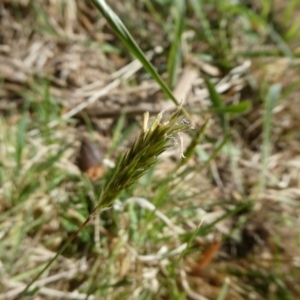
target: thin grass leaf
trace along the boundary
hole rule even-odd
[[[271,12],[273,1],[273,0],[269,1],[271,0],[264,0],[263,2],[262,0],[261,12],[261,16],[263,19],[267,19]]]
[[[164,92],[174,103],[174,104],[179,105],[178,101],[170,89],[157,72],[152,64],[148,60],[143,52],[137,44],[123,23],[120,19],[108,5],[105,0],[91,0],[97,8],[102,14],[114,31],[115,33],[133,55],[141,62],[143,66],[146,70],[153,78],[157,82]]]
[[[242,15],[249,19],[252,22],[256,24],[262,28],[267,30],[271,39],[277,44],[277,46],[284,55],[288,57],[292,57],[294,56],[292,51],[288,45],[278,32],[277,32],[271,24],[267,23],[265,19],[258,15],[252,10],[250,10],[247,8],[241,5],[237,5],[231,6],[233,5],[224,4],[223,9],[228,15],[228,12],[239,15]]]
[[[289,290],[289,289],[279,277],[275,275],[271,275],[272,280],[275,282],[279,289],[281,293],[280,293],[282,298],[280,299],[285,300],[292,300],[294,299]]]
[[[196,146],[202,141],[203,135],[205,131],[208,121],[206,121],[205,124],[198,129],[192,139],[185,152],[184,151],[184,156],[182,160],[178,163],[175,169],[176,170],[177,170],[188,162],[195,152]]]
[[[290,42],[294,39],[297,39],[299,36],[300,23],[299,21],[294,23],[293,23],[287,31],[285,35],[284,36],[286,40]],[[297,53],[293,53],[293,56],[297,56]]]
[[[221,216],[211,223],[201,228],[198,233],[199,236],[205,236],[210,233],[213,227],[221,221],[233,216],[244,210],[249,209],[254,204],[249,201],[249,202],[242,204],[233,209],[226,213]]]
[[[87,113],[83,112],[82,114],[82,118],[85,123],[86,126],[89,133],[89,135],[93,137],[94,127],[92,122]]]
[[[25,144],[26,135],[27,129],[27,113],[24,111],[21,118],[18,123],[18,128],[16,144],[15,148],[15,152],[16,166],[15,172],[17,175],[20,171],[22,166],[22,155]]]
[[[228,153],[230,158],[230,162],[231,170],[234,180],[234,181],[239,192],[243,195],[245,194],[244,191],[243,183],[241,179],[242,177],[242,175],[239,170],[238,165],[238,159],[235,158],[238,156],[239,156],[239,151],[236,147],[232,141],[229,141],[227,145],[227,149],[226,149]]]
[[[213,152],[209,157],[204,163],[204,164],[198,167],[191,167],[187,168],[177,175],[177,177],[184,177],[193,172],[195,173],[199,173],[203,171],[211,162],[213,160],[217,157],[218,154],[223,148],[227,143],[230,137],[228,134],[218,145],[217,145]],[[174,178],[173,176],[172,178]]]
[[[203,27],[203,32],[206,39],[209,45],[213,48],[217,45],[216,40],[210,26],[210,24],[203,11],[202,0],[190,0],[191,4],[196,15],[200,22],[202,29]]]
[[[64,153],[69,146],[70,145],[67,145],[59,150],[56,154],[49,156],[46,160],[35,165],[35,171],[39,173],[40,172],[44,172],[42,171],[46,170],[60,159],[60,158]]]
[[[295,0],[293,1],[288,1],[288,2],[285,7],[284,11],[283,18],[282,18],[284,26],[288,27],[287,31],[284,34],[284,39],[289,42],[295,42],[292,40],[299,40],[299,34],[300,24],[299,17],[297,21],[293,16],[297,10],[297,8],[299,5],[299,0]],[[295,52],[293,56],[297,55]],[[290,21],[293,20],[292,22]]]
[[[275,84],[270,87],[266,98],[264,118],[263,121],[263,131],[262,154],[262,167],[260,177],[260,184],[259,189],[261,192],[264,188],[266,183],[267,168],[267,165],[270,153],[270,147],[271,143],[270,141],[271,135],[272,113],[272,112],[275,107],[278,100],[280,96],[281,90],[281,85],[279,84]]]
[[[209,92],[211,103],[212,101],[213,108],[217,110],[221,110],[224,109],[224,105],[222,99],[216,90],[214,86],[211,82],[208,77],[205,77],[204,79]],[[222,112],[218,112],[217,114],[220,120],[224,133],[227,134],[228,132],[228,126],[226,117],[224,113]]]
[[[167,175],[164,179],[159,181],[155,187],[155,190],[159,189],[178,178],[183,178],[187,176],[188,174],[192,173],[196,174],[202,172],[211,162],[211,161],[215,159],[220,151],[221,151],[228,141],[230,136],[228,135],[219,143],[217,145],[213,152],[207,159],[203,164],[198,167],[188,167],[181,172],[175,176],[174,175],[174,171]],[[177,185],[176,181],[174,185]],[[197,149],[194,150],[197,151]],[[178,167],[177,170],[179,169]]]
[[[170,50],[168,58],[168,64],[167,68],[168,74],[168,81],[169,87],[173,88],[176,82],[178,74],[178,71],[181,65],[181,39],[185,24],[185,12],[186,14],[185,0],[176,0],[173,7],[174,9],[175,29],[173,33],[171,49]]]
[[[165,21],[158,12],[153,4],[153,1],[151,0],[145,0],[144,3],[148,10],[151,14],[152,15],[154,20],[163,28],[164,27],[166,23]]]
[[[226,277],[223,284],[220,292],[218,296],[217,300],[225,300],[227,296],[230,283],[230,279],[227,277]]]
[[[35,191],[39,188],[40,184],[40,183],[37,179],[33,179],[35,180],[29,182],[23,186],[23,187],[19,189],[19,192],[17,200],[19,202],[21,202],[25,200]]]
[[[299,0],[290,0],[292,1],[288,1],[288,3],[286,3],[283,16],[283,20],[288,21],[290,21],[293,16],[293,13],[299,4]]]
[[[285,41],[283,37],[279,34],[271,24],[268,24],[267,29],[268,27],[269,34],[270,36],[277,45],[284,55],[288,57],[293,58],[293,53],[289,46]]]
[[[251,102],[248,100],[244,101],[241,101],[240,103],[232,105],[216,108],[211,109],[210,111],[221,114],[228,113],[243,113],[249,111],[251,108]]]
[[[60,34],[52,25],[47,14],[42,8],[39,4],[38,1],[32,1],[32,5],[36,13],[36,17],[41,25],[41,27],[40,28],[36,28],[36,30],[41,32],[44,33],[50,34],[59,37],[60,35]]]
[[[237,51],[232,54],[236,57],[250,58],[255,57],[284,57],[285,55],[279,50],[278,49],[266,50],[262,49],[264,50],[257,50],[241,51]],[[295,58],[299,57],[299,53],[293,52],[293,57],[295,57]]]
[[[196,229],[191,233],[189,233],[190,235],[188,239],[187,244],[185,248],[180,254],[176,260],[173,264],[173,270],[176,270],[179,265],[179,264],[182,259],[189,251],[190,246],[197,236],[201,226],[201,222],[200,222]]]
[[[115,127],[111,141],[111,145],[110,147],[109,154],[111,154],[117,147],[119,143],[117,142],[120,140],[121,132],[124,126],[125,122],[125,115],[126,114],[122,113],[118,120],[118,121]]]

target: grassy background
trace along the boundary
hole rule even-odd
[[[162,109],[173,110],[172,100],[185,98],[185,108],[194,129],[182,136],[186,159],[180,160],[180,144],[169,149],[154,167],[133,186],[121,194],[112,208],[103,212],[85,228],[53,265],[37,282],[38,287],[27,297],[32,299],[298,299],[300,295],[299,245],[300,241],[299,174],[300,163],[299,104],[299,1],[163,1],[108,1],[112,9],[119,17],[166,84],[164,94],[160,88],[164,83],[143,69],[135,58],[136,53],[116,33],[90,1],[20,1],[0,1],[0,133],[0,299],[14,299],[78,228],[95,207],[102,188],[112,175],[113,167],[119,156],[131,146],[140,129],[142,112],[147,111],[153,116]],[[82,172],[77,157],[84,144],[91,145],[92,140],[98,146],[88,146],[88,156],[95,150],[99,159],[94,166]]]

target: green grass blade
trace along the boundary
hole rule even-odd
[[[253,206],[253,203],[249,201],[236,207],[233,209],[225,213],[214,221],[207,225],[202,227],[199,231],[198,234],[200,236],[205,236],[211,232],[212,228],[221,221],[236,215],[242,211],[248,209]]]
[[[215,110],[219,110],[222,112],[218,112],[217,114],[220,120],[221,124],[222,127],[225,134],[228,132],[228,126],[226,118],[223,112],[222,111],[224,109],[224,105],[221,97],[216,90],[214,86],[211,82],[208,77],[205,77],[205,82],[208,89],[208,90],[213,107]]]
[[[216,158],[219,153],[228,142],[228,141],[230,137],[228,134],[216,147],[213,152],[209,157],[204,163],[205,164],[198,166],[200,167],[193,168],[195,167],[190,167],[181,172],[177,177],[184,177],[188,175],[188,174],[192,172],[199,173],[203,171],[206,167],[208,167],[211,162]]]
[[[221,114],[222,113],[243,113],[249,111],[251,108],[251,102],[247,100],[245,101],[241,101],[240,103],[226,106],[221,107],[217,107],[210,110],[210,111]]]
[[[182,159],[178,164],[175,169],[176,170],[177,170],[188,162],[195,152],[197,145],[202,141],[203,135],[205,131],[208,121],[206,121],[196,132],[186,150]]]
[[[270,153],[270,146],[271,142],[270,141],[271,135],[272,113],[272,112],[275,107],[278,100],[280,96],[281,90],[281,85],[279,84],[275,84],[270,87],[268,93],[266,100],[265,107],[265,111],[263,123],[263,131],[262,154],[262,167],[260,177],[260,186],[259,190],[261,191],[264,189],[266,181],[267,167],[268,160]]]
[[[293,53],[289,46],[285,41],[283,37],[277,32],[273,26],[269,24],[267,27],[269,32],[269,34],[270,36],[277,45],[278,47],[282,52],[285,56],[293,58]]]
[[[180,69],[182,59],[181,58],[181,39],[185,24],[185,17],[186,9],[184,0],[176,0],[173,7],[175,12],[175,28],[172,39],[173,39],[168,59],[168,83],[171,88],[175,85],[178,73],[179,67]]]
[[[178,101],[170,89],[167,85],[162,79],[152,64],[148,60],[143,52],[137,44],[123,23],[120,19],[108,5],[104,0],[91,0],[97,8],[102,14],[114,31],[115,33],[128,49],[142,64],[145,69],[153,78],[160,86],[164,93],[175,103],[173,104],[179,105]]]
[[[145,0],[144,3],[154,20],[155,20],[163,29],[166,23],[165,21],[159,13],[155,7],[153,1],[151,0]]]
[[[262,2],[261,13],[260,13],[263,19],[267,19],[271,12],[273,1],[271,0],[265,0],[263,1]]]
[[[206,39],[209,45],[213,48],[216,46],[216,40],[210,26],[210,24],[203,11],[202,2],[202,0],[190,0],[191,4],[196,15],[200,22],[202,29],[203,27],[203,32]]]
[[[225,300],[227,295],[230,283],[230,279],[226,277],[225,279],[219,295],[218,296],[217,300]]]
[[[278,48],[284,55],[288,57],[292,57],[294,56],[292,51],[281,35],[276,31],[272,25],[272,24],[267,23],[267,21],[263,18],[255,13],[254,11],[250,10],[245,7],[241,5],[228,5],[224,3],[223,11],[224,10],[228,14],[229,12],[238,15],[242,15],[261,28],[266,29],[271,39],[276,43]]]
[[[42,8],[38,2],[39,1],[32,1],[32,5],[36,13],[36,17],[40,24],[41,25],[40,28],[36,28],[37,31],[40,31],[44,33],[45,34],[47,34],[55,36],[60,36],[56,29],[54,28],[49,19],[49,17],[45,11]]]
[[[113,135],[111,141],[111,145],[109,150],[109,154],[113,153],[117,147],[118,147],[121,135],[121,133],[125,123],[125,115],[126,114],[122,113],[118,120],[114,130]]]
[[[17,175],[20,172],[22,163],[22,155],[25,143],[27,127],[27,114],[24,110],[24,112],[21,119],[19,121],[18,126],[18,130],[16,144],[15,151],[16,167],[15,171]]]
[[[62,148],[56,153],[52,155],[49,156],[46,160],[39,163],[35,165],[35,171],[39,173],[49,169],[50,167],[58,161],[69,146],[70,145],[67,145]]]

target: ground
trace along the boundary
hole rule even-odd
[[[300,40],[299,1],[239,1],[127,0],[108,2],[179,102],[184,99],[181,123],[187,122],[190,129],[180,136],[170,137],[168,149],[158,159],[158,163],[134,184],[118,196],[114,204],[97,215],[77,234],[72,242],[21,298],[30,299],[300,299],[300,127],[299,66]],[[143,113],[149,111],[151,123],[159,112],[165,110],[163,120],[167,120],[176,107],[170,96],[163,92],[160,80],[150,75],[134,56],[135,52],[126,46],[109,22],[90,0],[0,0],[0,295],[0,299],[15,299],[92,213],[102,191],[113,175],[119,158],[131,147],[143,127]]]

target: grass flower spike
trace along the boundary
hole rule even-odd
[[[181,113],[181,104],[174,113],[172,113],[168,120],[164,122],[161,122],[164,112],[159,113],[157,117],[154,120],[150,127],[148,127],[149,119],[149,114],[145,112],[143,122],[143,127],[139,136],[129,151],[122,157],[115,170],[113,177],[103,190],[100,197],[99,202],[95,208],[94,213],[106,207],[110,206],[120,193],[132,185],[143,175],[157,162],[159,155],[169,148],[173,141],[176,140],[175,136],[185,131],[191,127],[189,122],[182,118]]]

